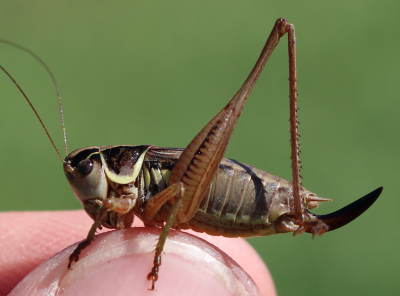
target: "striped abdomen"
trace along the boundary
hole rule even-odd
[[[211,235],[220,235],[230,237],[266,236],[275,233],[274,221],[282,215],[290,212],[293,207],[292,187],[291,182],[272,175],[264,171],[257,169],[252,166],[244,164],[228,159],[223,159],[209,189],[204,196],[199,208],[193,218],[186,223],[177,226],[184,229],[189,228],[199,232],[205,232]]]

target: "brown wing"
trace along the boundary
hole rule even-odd
[[[175,162],[178,160],[184,149],[182,148],[162,148],[154,146],[149,149],[146,154],[145,161],[152,161],[167,162],[171,162],[171,161]]]

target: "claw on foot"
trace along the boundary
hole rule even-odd
[[[79,259],[80,254],[83,249],[87,247],[90,243],[90,242],[86,240],[80,243],[79,243],[77,247],[70,256],[69,259],[68,269],[71,270],[72,270],[71,266],[73,262],[77,262]]]
[[[147,279],[152,282],[151,288],[148,290],[152,291],[155,291],[155,283],[158,279],[158,266],[154,266],[152,269],[152,271],[148,274]]]
[[[314,220],[310,221],[303,221],[300,225],[300,227],[293,233],[293,237],[294,236],[301,234],[305,232],[312,233],[312,239],[316,235],[320,236],[324,233],[328,231],[329,231],[329,226],[320,220]]]
[[[158,279],[159,268],[161,265],[161,254],[160,254],[156,252],[156,254],[154,260],[154,264],[152,269],[150,273],[148,274],[147,279],[152,282],[151,288],[148,290],[152,291],[155,291],[155,283]]]

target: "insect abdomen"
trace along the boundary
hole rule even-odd
[[[270,235],[275,233],[274,221],[282,215],[291,211],[292,189],[291,182],[285,180],[253,167],[228,159],[223,159],[209,189],[206,192],[199,208],[193,218],[186,223],[178,225],[181,228],[190,228],[199,232],[205,232],[211,235],[220,235],[230,237],[239,237],[262,236]]]

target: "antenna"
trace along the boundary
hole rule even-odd
[[[56,92],[58,99],[60,113],[63,133],[65,152],[66,152],[66,156],[68,156],[68,150],[67,145],[65,125],[61,100],[57,83],[55,78],[53,74],[49,68],[40,57],[30,50],[20,45],[7,40],[3,39],[0,38],[0,42],[17,48],[29,54],[39,62],[46,70],[50,76],[52,80],[55,87]],[[52,143],[54,143],[53,142],[50,137],[39,116],[36,112],[33,106],[29,100],[15,81],[10,75],[3,67],[1,67],[13,81],[20,90],[34,111],[36,115],[40,121]],[[56,151],[57,150],[58,153],[58,151],[55,146]]]
[[[65,125],[62,105],[57,83],[53,74],[43,60],[41,59],[34,53],[28,49],[18,44],[0,38],[0,42],[17,48],[21,50],[26,52],[36,59],[46,70],[50,76],[54,84],[56,91],[58,99],[62,125],[63,134],[65,151],[68,157],[68,150],[67,146]],[[65,164],[68,171],[73,172],[74,170],[62,157],[59,151],[55,145],[49,133],[37,112],[33,105],[24,92],[18,84],[10,74],[0,65],[0,67],[13,82],[25,98],[28,103],[34,112],[45,132],[57,154],[63,163]]]

